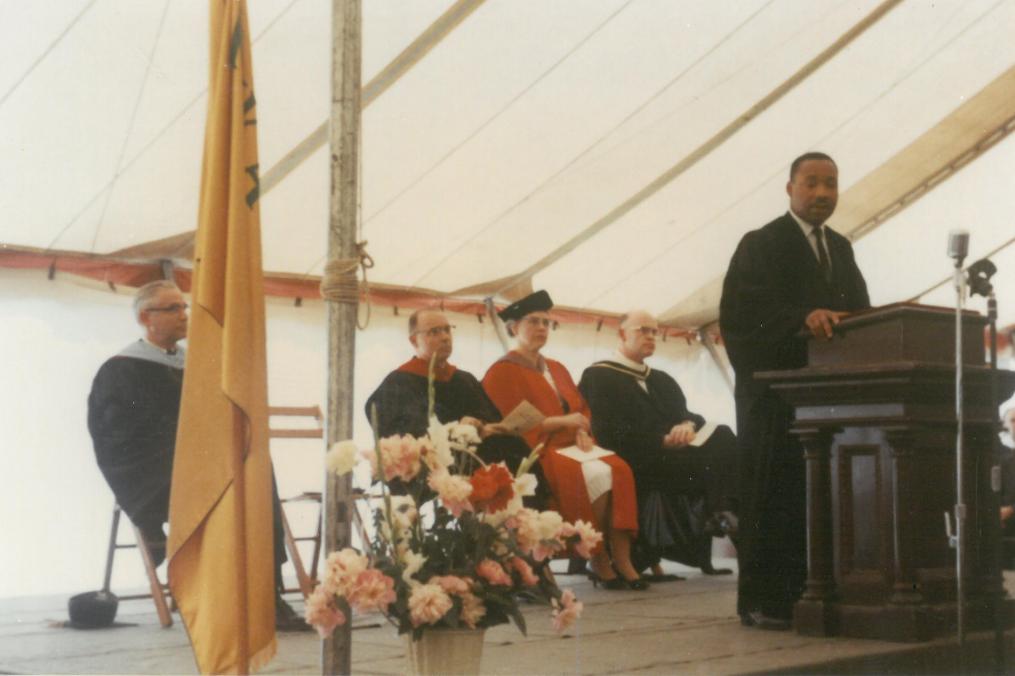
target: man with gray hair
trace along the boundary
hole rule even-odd
[[[101,366],[94,380],[88,402],[88,423],[98,464],[119,505],[141,532],[156,566],[166,559],[166,539],[164,525],[168,520],[173,461],[185,363],[185,348],[178,343],[186,337],[188,325],[187,304],[180,289],[171,281],[159,280],[141,286],[135,296],[133,306],[136,319],[143,329],[143,337],[131,343]],[[281,510],[273,474],[272,485],[274,551],[276,595],[276,630],[307,631],[311,629],[280,596],[283,585],[281,566],[286,560],[281,521]]]
[[[134,299],[135,318],[143,329],[143,337],[133,342],[103,364],[94,379],[88,402],[88,423],[99,467],[122,509],[142,532],[156,564],[164,560],[166,539],[162,526],[167,520],[174,449],[186,351],[178,343],[186,337],[188,325],[187,305],[181,292],[172,282],[160,280],[141,286]]]
[[[596,362],[583,372],[579,387],[591,410],[592,431],[599,444],[616,452],[629,464],[635,476],[639,505],[641,563],[652,565],[653,572],[648,581],[669,579],[657,564],[662,557],[700,568],[707,574],[730,573],[728,569],[714,569],[711,562],[712,536],[736,535],[737,522],[736,437],[726,425],[707,425],[704,418],[688,409],[686,397],[674,378],[644,362],[655,353],[659,324],[648,311],[634,310],[620,318],[618,350],[607,359]]]

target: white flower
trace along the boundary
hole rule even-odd
[[[432,457],[428,454],[426,460],[431,469],[450,466],[454,461],[451,445],[449,441],[449,431],[450,425],[445,425],[439,422],[436,416],[431,417],[427,433],[432,445]]]
[[[564,524],[562,516],[556,511],[548,510],[539,512],[538,517],[539,540],[552,540],[557,538]]]
[[[340,476],[349,473],[356,465],[359,459],[359,450],[355,443],[349,440],[334,443],[326,455],[326,465],[328,470]]]
[[[416,574],[422,567],[427,559],[421,554],[410,549],[406,549],[401,557],[404,568],[402,574],[402,579],[407,583],[412,584],[412,576]]]
[[[474,425],[455,423],[449,425],[448,435],[449,443],[453,449],[462,452],[467,452],[472,448],[479,445],[481,440]]]
[[[514,481],[514,487],[516,494],[523,496],[534,496],[538,484],[538,480],[536,476],[532,474],[523,474]]]

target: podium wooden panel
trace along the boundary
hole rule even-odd
[[[807,368],[756,374],[795,407],[796,417],[792,431],[804,445],[807,474],[808,575],[805,593],[794,609],[794,624],[800,634],[839,635],[901,641],[925,640],[952,630],[956,621],[955,551],[949,547],[944,520],[956,502],[954,343],[955,319],[952,309],[902,304],[877,309],[843,320],[831,341],[810,339]],[[994,438],[997,433],[997,408],[991,396],[992,371],[984,364],[985,317],[969,312],[963,318],[966,462],[964,468],[967,521],[967,627],[990,627],[995,600],[1009,607],[991,551],[999,529],[990,482]],[[1015,373],[1000,370],[998,393],[1003,402],[1015,389]]]

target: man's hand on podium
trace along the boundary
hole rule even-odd
[[[833,336],[834,330],[834,326],[838,324],[841,318],[846,316],[850,313],[842,312],[838,312],[820,308],[814,310],[806,317],[805,322],[806,326],[813,336],[819,338],[823,337],[830,340]]]

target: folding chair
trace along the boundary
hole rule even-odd
[[[173,625],[168,599],[172,602],[171,593],[167,584],[162,583],[158,577],[156,567],[153,562],[148,545],[140,529],[131,523],[135,538],[135,543],[119,543],[118,538],[121,510],[114,501],[111,529],[105,569],[103,589],[109,590],[111,581],[115,554],[118,549],[137,548],[141,556],[150,588],[150,593],[118,596],[121,601],[149,598],[153,600],[162,627],[167,628]]]
[[[305,599],[311,594],[317,580],[317,569],[322,547],[322,522],[321,515],[322,494],[318,491],[307,491],[295,496],[279,500],[282,504],[281,517],[286,548],[297,576],[298,587],[283,589],[286,593],[299,591]],[[323,418],[320,406],[314,406],[291,406],[269,407],[269,416],[280,417],[311,418],[317,424],[312,428],[269,428],[269,438],[324,440],[324,431],[322,426]],[[285,511],[285,504],[307,502],[318,504],[318,512],[316,529],[312,535],[294,535]],[[313,552],[308,566],[305,566],[298,547],[298,542],[313,542]]]

